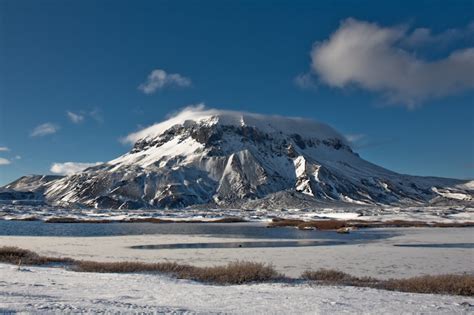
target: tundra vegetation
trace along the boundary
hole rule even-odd
[[[296,282],[305,281],[315,285],[340,285],[366,287],[387,290],[418,293],[447,294],[453,295],[474,296],[474,275],[470,274],[424,275],[410,278],[382,280],[370,277],[356,277],[340,271],[328,269],[321,269],[314,271],[306,271],[297,279],[291,279],[277,272],[272,265],[255,262],[237,261],[222,266],[198,267],[186,264],[179,264],[175,262],[166,262],[150,263],[125,261],[121,262],[103,262],[76,260],[71,258],[42,256],[32,251],[15,247],[0,247],[0,262],[18,265],[19,270],[24,265],[63,267],[76,272],[121,273],[141,273],[162,274],[173,277],[220,285],[234,285],[265,282]]]

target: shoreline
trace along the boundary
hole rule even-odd
[[[438,228],[459,228],[474,227],[474,221],[468,221],[448,222],[393,219],[383,220],[363,220],[362,218],[345,220],[343,219],[333,219],[329,218],[325,219],[313,220],[275,218],[264,220],[259,220],[251,221],[241,217],[230,217],[214,218],[205,220],[189,218],[190,219],[174,219],[155,217],[134,218],[120,219],[96,219],[90,218],[84,219],[73,217],[50,217],[42,219],[35,217],[19,217],[17,218],[2,219],[5,221],[41,222],[51,224],[101,224],[124,223],[143,223],[164,224],[181,223],[185,224],[220,223],[259,223],[266,224],[267,228],[293,227],[302,230],[308,230],[312,229],[319,230],[332,230],[347,233],[354,229],[379,228],[407,228],[411,227]]]

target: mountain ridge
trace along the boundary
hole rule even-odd
[[[86,169],[80,173],[60,178],[20,180],[4,186],[3,190],[18,191],[31,191],[41,195],[45,203],[65,207],[84,207],[130,209],[141,208],[181,208],[197,206],[222,207],[267,207],[292,207],[303,199],[308,206],[324,202],[370,205],[403,204],[426,204],[446,201],[471,204],[474,193],[469,181],[431,177],[422,177],[399,174],[365,161],[352,150],[348,141],[339,133],[328,125],[304,119],[193,107],[187,108],[166,121],[151,126],[126,137],[124,142],[134,142],[132,149],[127,153],[108,162]]]

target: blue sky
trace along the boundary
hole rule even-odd
[[[209,107],[312,118],[329,124],[354,140],[354,148],[367,160],[401,173],[461,178],[474,178],[474,88],[470,74],[474,61],[471,49],[474,45],[474,1],[230,1],[47,1],[0,0],[0,185],[26,174],[50,174],[53,163],[75,162],[90,163],[112,159],[130,149],[118,140],[140,128],[162,120],[170,113],[188,105],[203,102]],[[156,69],[164,70],[167,75],[156,76],[146,92],[147,77]],[[354,40],[356,47],[344,47],[347,43],[345,35]],[[368,46],[371,50],[357,58],[357,49],[364,51]],[[404,66],[414,73],[407,77]],[[342,45],[335,40],[343,38]]]

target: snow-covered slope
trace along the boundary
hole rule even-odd
[[[107,208],[178,208],[200,205],[223,207],[248,207],[257,204],[260,208],[267,204],[282,207],[290,207],[303,201],[310,204],[322,201],[368,204],[403,204],[443,202],[458,202],[471,203],[473,194],[472,184],[460,180],[410,176],[398,174],[365,161],[352,151],[348,142],[336,131],[327,125],[304,119],[198,108],[185,110],[166,121],[127,136],[124,141],[135,143],[131,151],[109,162],[85,170],[78,174],[47,181],[33,178],[21,180],[6,186],[10,189],[42,191],[47,202],[56,205]]]

